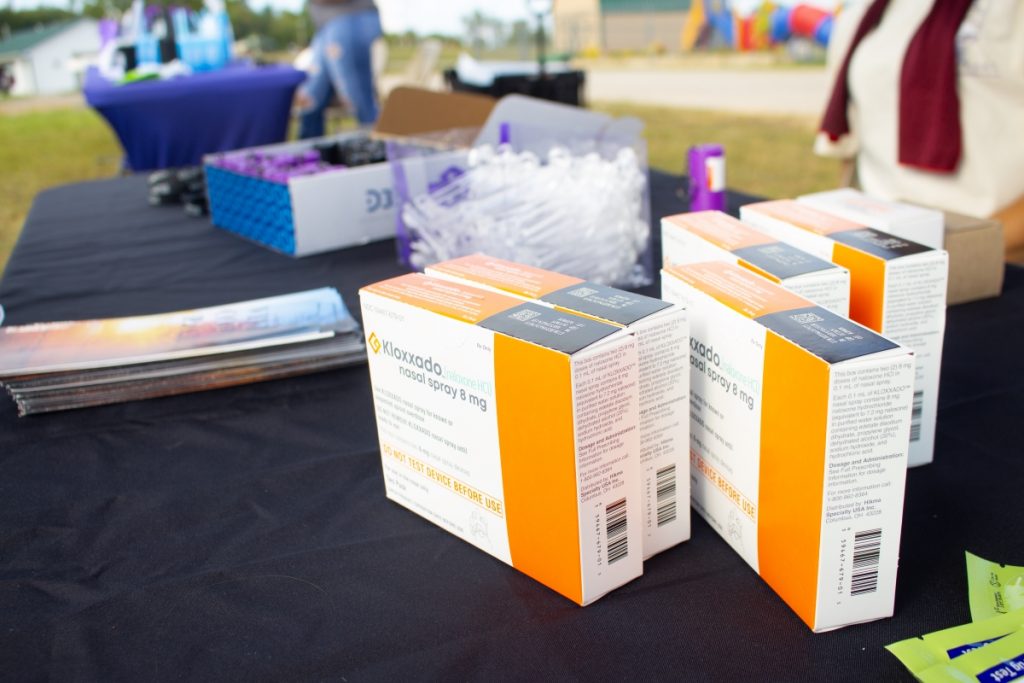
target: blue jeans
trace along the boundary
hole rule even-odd
[[[302,87],[313,102],[312,106],[300,113],[299,138],[317,137],[324,135],[324,113],[333,92],[349,102],[359,123],[365,125],[375,122],[379,115],[371,63],[371,44],[382,32],[378,11],[365,11],[338,16],[321,27],[315,36],[311,47],[314,57],[311,72]]]

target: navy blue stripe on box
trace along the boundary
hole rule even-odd
[[[754,245],[733,250],[733,254],[766,272],[777,277],[782,280],[815,272],[828,271],[834,271],[837,267],[830,262],[819,258],[783,242],[776,242],[767,244]]]
[[[854,322],[817,306],[812,306],[767,314],[756,318],[766,327],[831,364],[896,348],[897,344]]]
[[[924,252],[933,251],[930,247],[871,228],[864,228],[855,230],[835,232],[828,235],[833,240],[850,246],[879,257],[885,260],[891,260]]]
[[[560,311],[531,302],[525,303],[489,317],[479,322],[480,326],[554,350],[571,355],[622,329],[602,322]]]
[[[539,299],[547,303],[621,325],[629,325],[672,305],[662,300],[590,282],[583,282],[544,295]]]

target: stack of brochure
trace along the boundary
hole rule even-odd
[[[298,375],[364,362],[367,357],[360,327],[348,311],[339,293],[331,287],[201,309],[145,316],[0,327],[0,379],[18,405],[20,416],[225,387]]]

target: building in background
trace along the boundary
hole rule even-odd
[[[98,24],[95,20],[85,18],[16,32],[0,39],[0,67],[13,76],[14,82],[10,94],[25,96],[63,93],[79,89],[81,85],[81,66],[84,58],[95,56],[100,48]]]
[[[681,50],[681,36],[691,8],[692,0],[554,0],[552,11],[554,51],[574,53],[632,51],[677,52]]]

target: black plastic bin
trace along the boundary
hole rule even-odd
[[[454,69],[448,69],[443,72],[445,80],[453,91],[471,92],[489,95],[498,98],[510,94],[521,94],[571,105],[580,106],[584,104],[583,91],[585,71],[571,71],[546,74],[508,75],[496,77],[491,85],[482,87],[469,84],[460,81]]]

